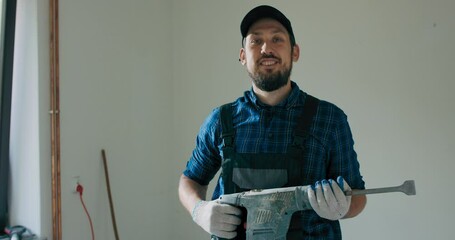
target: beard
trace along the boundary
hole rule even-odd
[[[260,73],[258,70],[255,74],[249,71],[248,72],[249,75],[256,87],[263,91],[270,92],[274,91],[284,86],[288,83],[289,78],[291,74],[292,68],[292,60],[289,68],[287,68],[283,69],[278,72],[274,73]]]

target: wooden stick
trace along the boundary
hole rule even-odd
[[[113,200],[112,199],[110,185],[108,172],[106,156],[105,151],[106,150],[102,149],[102,155],[104,166],[106,181],[108,194],[110,207],[112,222],[114,230],[115,238],[117,240],[119,240],[119,237],[116,222],[113,204]]]

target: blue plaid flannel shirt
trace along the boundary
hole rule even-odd
[[[297,85],[292,81],[292,91],[288,98],[276,106],[272,107],[262,104],[251,90],[245,92],[243,97],[236,100],[234,104],[234,127],[236,131],[235,142],[236,151],[242,153],[284,153],[292,142],[293,133],[298,117],[303,112],[303,104],[307,94],[301,91]],[[307,175],[317,177],[307,181],[313,183],[322,179],[335,178],[342,175],[352,188],[363,189],[364,183],[359,171],[359,165],[350,128],[345,113],[333,104],[325,101],[320,101],[319,107],[311,129],[310,138],[306,143],[308,158]],[[219,108],[216,108],[206,119],[202,125],[196,139],[196,146],[183,174],[202,185],[207,185],[212,179],[220,168],[222,159],[222,150],[221,125],[219,116]],[[214,194],[214,198],[223,193],[223,188],[217,188],[220,192]]]
[[[233,105],[233,121],[235,132],[235,150],[240,153],[285,153],[288,147],[292,142],[297,119],[302,114],[304,102],[307,94],[299,89],[296,83],[292,82],[292,90],[288,98],[276,106],[266,106],[258,100],[252,89],[245,92],[243,97],[238,98]],[[335,179],[341,175],[353,189],[365,189],[365,184],[359,170],[359,164],[354,147],[354,143],[346,114],[334,104],[320,100],[318,110],[310,130],[310,135],[305,144],[305,170],[305,184],[313,184],[317,181],[324,179]],[[202,125],[196,139],[196,146],[188,162],[183,174],[202,185],[207,185],[213,178],[221,166],[223,142],[221,136],[220,109],[216,108],[211,112]],[[215,199],[223,194],[222,179],[220,178],[211,199]],[[333,236],[326,239],[341,239],[341,233],[338,228]],[[320,232],[327,231],[316,226],[307,226],[313,228],[313,232]]]

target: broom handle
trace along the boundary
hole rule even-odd
[[[119,240],[119,237],[116,222],[113,204],[113,200],[112,199],[110,185],[108,172],[106,156],[105,151],[106,150],[102,149],[102,155],[104,166],[106,180],[108,195],[110,207],[112,221],[115,237],[116,240]]]

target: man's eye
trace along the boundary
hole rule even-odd
[[[273,41],[275,43],[281,42],[284,40],[281,38],[274,38]]]
[[[253,45],[256,45],[261,44],[261,40],[259,39],[252,39],[250,43]]]

